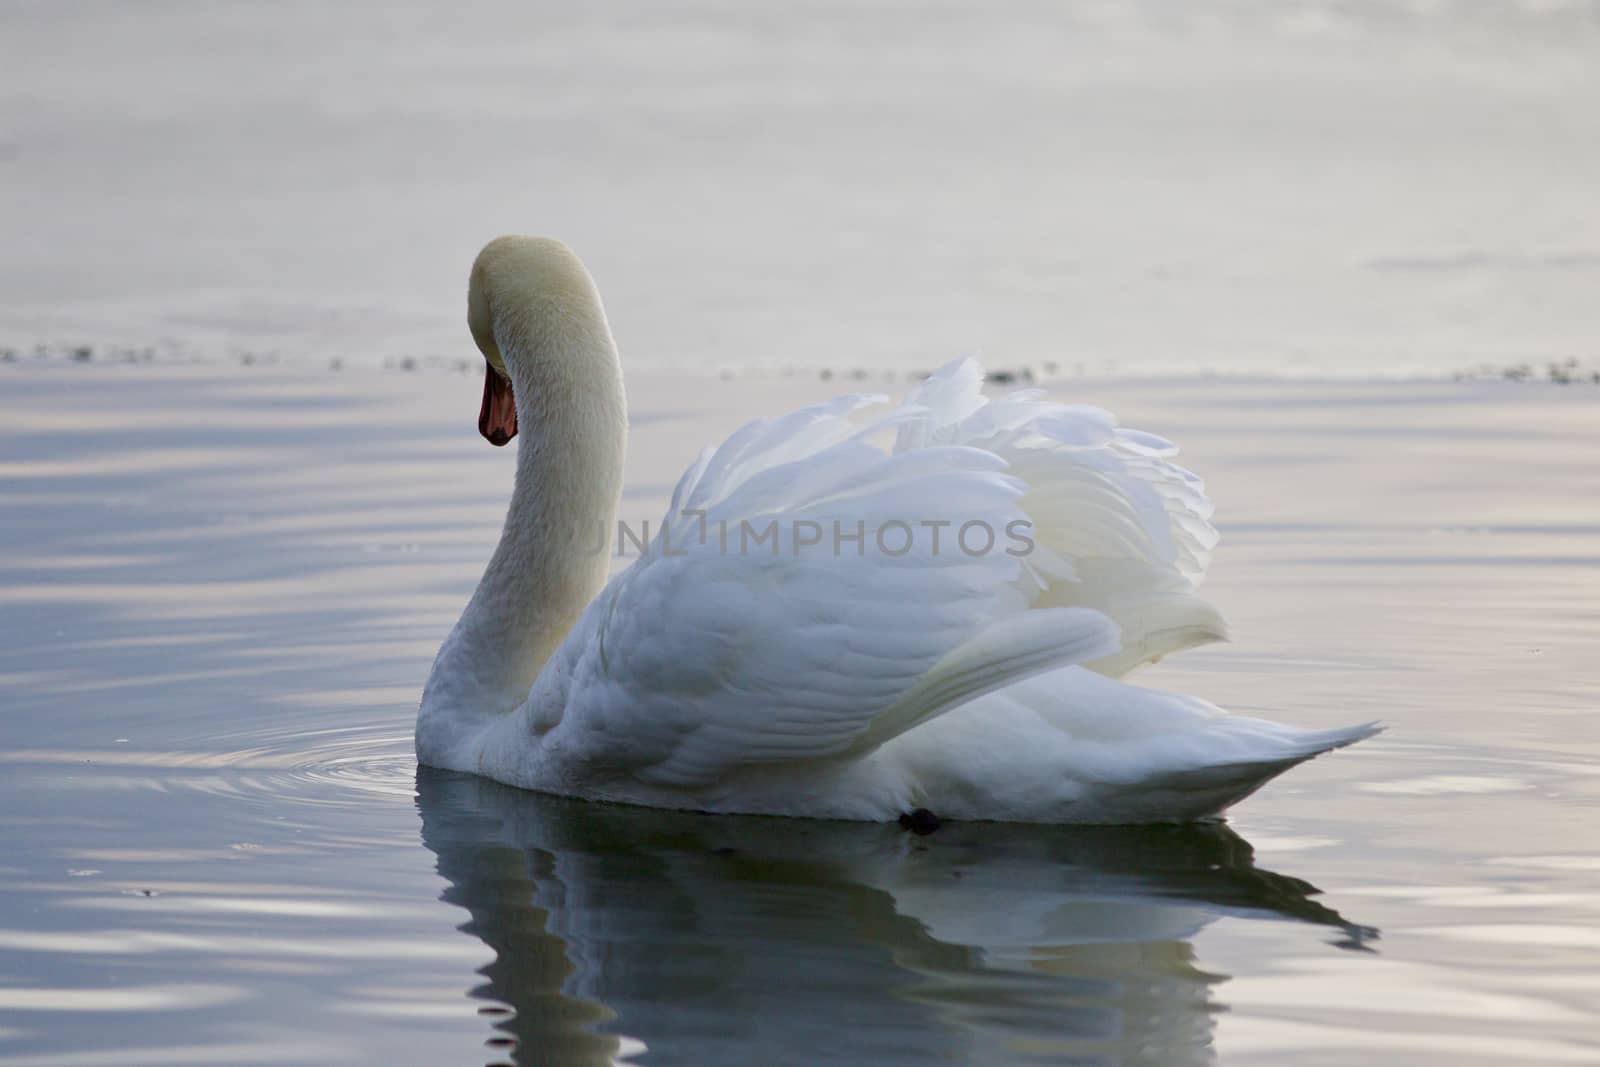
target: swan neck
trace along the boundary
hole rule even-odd
[[[519,428],[515,483],[500,541],[472,598],[435,664],[430,689],[447,688],[457,727],[513,711],[525,702],[534,680],[608,578],[608,531],[615,526],[626,443],[625,397],[615,347],[601,317],[599,330],[574,331],[562,339],[537,339],[510,333],[497,323],[496,334],[512,376]]]

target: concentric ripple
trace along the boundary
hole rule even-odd
[[[217,747],[186,751],[142,750],[123,745],[98,750],[24,749],[0,753],[0,764],[72,766],[76,771],[94,770],[84,785],[106,789],[132,788],[166,792],[189,791],[247,801],[344,806],[369,798],[409,798],[415,793],[415,764],[410,731],[400,732],[387,725],[296,733],[286,729],[273,735],[233,736],[207,739]]]

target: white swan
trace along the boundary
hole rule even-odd
[[[622,372],[597,291],[578,257],[556,240],[502,236],[478,254],[469,285],[469,328],[489,364],[479,430],[498,445],[521,433],[513,498],[500,542],[467,608],[440,650],[424,692],[415,735],[419,761],[549,793],[674,808],[883,821],[923,808],[940,817],[1045,822],[1181,821],[1215,815],[1293,764],[1376,733],[1375,725],[1312,732],[1227,714],[1202,700],[1126,685],[1115,678],[1159,656],[1223,637],[1221,617],[1194,593],[1216,539],[1200,481],[1170,461],[1167,441],[1121,428],[1102,410],[1049,403],[1030,390],[987,401],[973,361],[952,363],[913,390],[905,404],[873,419],[857,415],[882,398],[850,396],[745,426],[684,473],[651,551],[607,583],[607,553],[594,546],[615,525],[627,431]]]

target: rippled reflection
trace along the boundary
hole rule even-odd
[[[1341,947],[1358,948],[1377,936],[1311,899],[1318,891],[1307,882],[1257,869],[1250,845],[1224,825],[1146,828],[1074,828],[952,824],[925,838],[891,826],[697,815],[567,801],[424,768],[417,778],[423,837],[450,886],[442,897],[471,913],[463,927],[497,953],[473,995],[514,1045],[517,1063],[609,1063],[648,1047],[652,1063],[778,1063],[800,1057],[835,1062],[1079,1062],[1169,1065],[1212,1062],[1213,987],[1227,979],[1198,965],[1191,942],[1202,928],[1224,915],[1293,919],[1328,927]]]

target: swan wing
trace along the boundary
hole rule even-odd
[[[1101,572],[1116,564],[1150,588],[1140,596],[1187,595],[1202,572],[1211,543],[1202,492],[1166,460],[1164,442],[1118,429],[1102,411],[1044,403],[1029,393],[987,401],[976,363],[959,360],[928,379],[902,406],[870,419],[860,415],[883,398],[853,395],[745,426],[686,471],[649,552],[612,581],[575,627],[529,697],[532,728],[548,735],[545,743],[591,770],[606,767],[661,786],[701,787],[742,766],[856,755],[978,696],[1055,667],[1086,662],[1105,664],[1124,654],[1109,607],[1126,608]]]

